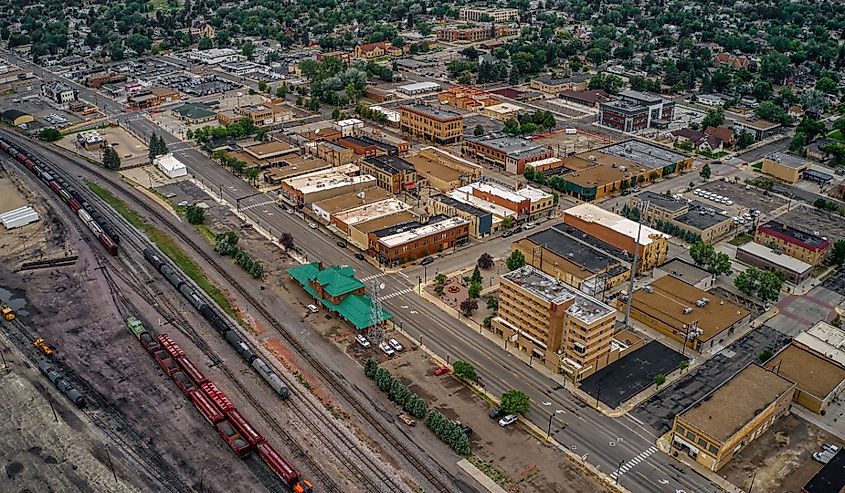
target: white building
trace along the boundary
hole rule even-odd
[[[46,84],[42,84],[41,89],[41,94],[59,104],[65,104],[69,102],[77,100],[77,92],[67,85],[57,81]]]
[[[19,208],[0,214],[0,221],[6,229],[11,229],[24,226],[33,222],[37,221],[39,217],[36,211],[32,207],[24,206]]]
[[[697,96],[696,97],[696,101],[702,105],[711,106],[722,106],[725,102],[725,97],[715,94],[702,94]]]
[[[337,121],[333,126],[334,129],[341,132],[341,136],[344,137],[354,136],[359,130],[363,129],[364,125],[363,121],[359,119],[346,119]]]
[[[215,48],[207,50],[195,50],[188,53],[185,57],[189,60],[209,65],[214,65],[226,62],[237,62],[247,59],[236,50],[229,48]]]
[[[400,92],[409,96],[420,95],[439,91],[440,85],[433,82],[420,82],[417,83],[400,86],[396,89]]]
[[[187,169],[186,165],[177,159],[171,152],[165,155],[155,158],[154,163],[162,173],[163,173],[169,178],[173,179],[187,175]]]

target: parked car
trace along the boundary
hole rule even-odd
[[[434,260],[433,258],[429,256],[430,257],[426,257],[420,261],[420,265],[426,266],[427,265],[431,264]]]
[[[823,450],[835,454],[839,451],[840,447],[837,446],[833,444],[827,443],[826,443],[822,445]]]
[[[386,342],[382,342],[379,344],[379,348],[388,356],[392,356],[395,352],[391,345]]]
[[[437,368],[434,372],[434,375],[439,376],[447,374],[451,371],[450,368],[443,366],[445,367],[441,367]]]
[[[309,228],[314,229],[318,229],[318,225],[316,223],[312,222],[308,223]]]
[[[823,464],[827,464],[836,454],[828,450],[824,450],[822,451],[813,453],[813,459]]]
[[[369,348],[371,344],[365,336],[361,334],[357,334],[356,336],[356,340],[358,344],[365,348]]]
[[[364,254],[360,253],[355,253],[354,256],[356,259],[361,260],[365,260],[365,258]]]
[[[416,422],[411,416],[406,413],[402,412],[397,415],[399,419],[409,426],[415,426]]]
[[[524,225],[525,230],[530,229],[531,229],[535,227],[535,223],[531,222],[529,222]]]
[[[499,424],[501,427],[505,427],[517,421],[517,416],[512,414],[509,414],[499,420]]]
[[[514,233],[514,232],[510,230],[506,230],[502,235],[503,238],[507,238],[513,235]]]
[[[513,234],[518,234],[523,232],[525,230],[521,227],[518,227],[513,230]]]
[[[458,426],[459,426],[461,430],[465,435],[470,436],[471,436],[473,430],[470,426],[466,425],[463,425],[460,421],[456,420],[453,422]]]
[[[396,351],[401,351],[404,349],[401,343],[395,339],[392,338],[388,340],[389,345]]]
[[[346,248],[347,244],[346,242],[341,240],[336,243],[340,248]]]
[[[308,306],[307,304],[307,309],[312,313],[316,313],[318,312],[318,308],[317,306],[313,304],[309,304]]]
[[[489,412],[489,417],[492,419],[501,418],[504,414],[504,410],[500,407],[496,407]]]

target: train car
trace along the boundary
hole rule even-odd
[[[203,393],[201,389],[197,388],[191,393],[190,397],[193,404],[208,422],[213,426],[225,419],[224,415],[222,413],[207,396]]]
[[[231,330],[228,323],[212,308],[206,304],[200,311],[201,314],[221,336],[225,336],[226,332]]]
[[[215,425],[219,435],[230,447],[238,456],[242,457],[246,455],[251,447],[249,443],[243,438],[229,421],[223,420]]]
[[[101,233],[98,237],[99,241],[108,252],[110,254],[114,256],[118,255],[118,247],[116,243],[105,233]]]
[[[254,446],[264,441],[263,436],[256,431],[252,426],[235,408],[225,413],[228,420],[236,429],[241,436],[252,446]]]
[[[141,321],[134,317],[130,316],[127,320],[127,326],[129,330],[136,338],[140,340],[142,334],[147,333],[147,329],[146,328]]]
[[[179,286],[179,290],[183,295],[197,310],[202,310],[200,309],[207,304],[198,296],[197,291],[186,283]]]
[[[159,344],[160,343],[165,351],[176,361],[180,358],[184,357],[185,355],[184,351],[178,345],[168,334],[163,334],[158,337]]]
[[[225,413],[236,408],[234,405],[223,392],[218,389],[211,381],[201,384],[200,388],[204,394],[208,397],[221,412]]]
[[[71,197],[68,202],[72,210],[76,213],[78,213],[78,211],[82,209],[82,206],[75,198]]]
[[[160,268],[161,273],[174,287],[178,289],[180,285],[185,282],[182,277],[177,274],[177,271],[172,268],[167,264],[162,264]]]
[[[247,363],[250,364],[258,357],[252,350],[234,331],[230,330],[225,335],[226,340]]]
[[[252,363],[252,366],[280,397],[287,398],[290,396],[290,389],[284,382],[264,361],[257,357]]]
[[[65,186],[60,183],[60,189],[58,192],[59,196],[67,203],[69,204],[72,197],[71,196],[64,188],[64,187]]]
[[[160,349],[161,347],[157,340],[150,333],[145,331],[139,335],[139,339],[141,343],[150,354]]]
[[[171,375],[172,379],[176,385],[184,394],[190,398],[192,392],[197,388],[187,375],[183,371],[176,369]]]
[[[153,357],[160,367],[164,370],[167,375],[172,377],[173,373],[179,369],[177,364],[164,349],[161,349],[156,351],[152,352]]]
[[[313,486],[310,481],[300,479],[300,475],[298,471],[279,454],[270,444],[265,441],[257,445],[256,448],[261,458],[269,468],[281,478],[290,488],[295,493],[313,493]]]
[[[156,271],[160,271],[161,267],[164,263],[164,260],[160,257],[152,250],[148,248],[144,248],[143,253],[144,257],[155,267]]]
[[[209,381],[192,363],[186,356],[182,356],[184,357],[177,358],[176,361],[185,374],[193,381],[195,385],[199,386]]]
[[[81,408],[86,405],[86,400],[82,394],[74,388],[70,383],[66,381],[58,370],[56,370],[52,363],[46,360],[41,360],[38,364],[40,370],[57,388],[61,392],[78,407]]]
[[[53,180],[48,181],[48,185],[52,190],[58,194],[60,192],[61,188],[61,187],[55,179],[51,179]]]

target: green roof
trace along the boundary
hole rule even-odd
[[[186,103],[172,110],[176,112],[185,118],[192,120],[197,120],[214,116],[215,112],[211,110],[210,106],[202,103]]]
[[[338,304],[334,304],[329,300],[319,298],[311,286],[310,281],[315,279],[331,295],[336,297],[366,286],[354,276],[354,268],[347,266],[331,266],[320,271],[318,261],[289,269],[288,273],[313,297],[321,302],[326,308],[339,314],[358,329],[364,329],[370,327],[373,309],[372,300],[367,296],[349,294]],[[377,321],[381,322],[390,319],[391,315],[383,309]]]

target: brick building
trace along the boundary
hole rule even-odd
[[[369,245],[368,254],[377,259],[381,265],[396,266],[467,243],[469,236],[469,222],[458,217],[433,216],[425,223],[414,221],[409,223],[401,224],[369,233]]]
[[[382,188],[394,194],[404,191],[416,190],[417,175],[413,165],[401,158],[388,156],[378,156],[364,159],[360,164],[362,173],[369,174],[376,177],[378,187]]]
[[[815,266],[820,264],[824,260],[831,245],[829,240],[818,235],[805,232],[780,222],[773,220],[759,226],[755,233],[754,241],[759,244],[777,247],[779,251],[799,260]]]
[[[462,155],[495,165],[513,174],[522,174],[527,163],[538,161],[554,157],[556,152],[550,147],[519,137],[501,136],[495,134],[488,136],[468,138],[464,141],[462,148]]]
[[[413,103],[400,106],[400,131],[439,144],[452,144],[462,140],[464,131],[464,120],[462,115],[456,112],[417,103]]]

